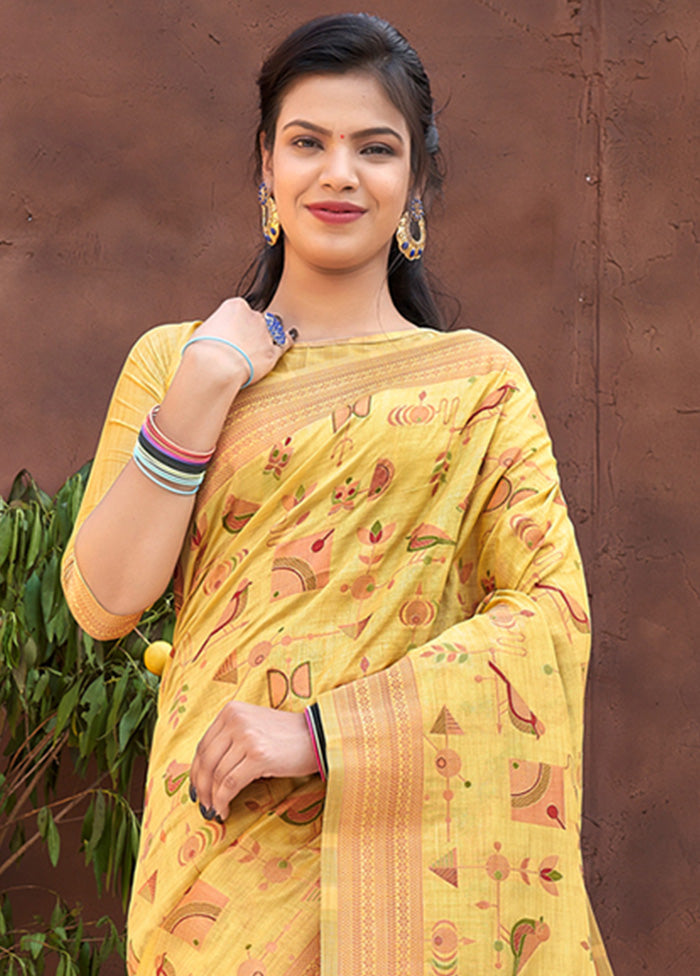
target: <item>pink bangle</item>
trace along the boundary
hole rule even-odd
[[[306,709],[305,708],[304,714],[312,745],[318,768],[321,777],[325,782],[325,777],[316,741],[315,733],[311,719]]]
[[[198,463],[207,463],[214,454],[215,448],[202,452],[189,450],[185,448],[166,437],[157,425],[156,417],[161,405],[156,404],[148,414],[144,422],[144,426],[150,438],[154,440],[157,446],[178,459]]]

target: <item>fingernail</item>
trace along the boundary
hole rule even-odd
[[[218,814],[215,814],[213,818],[219,825],[223,825],[224,821],[222,817],[217,813]]]
[[[293,327],[291,328],[290,328],[288,333],[291,339],[295,341],[296,341],[298,337],[299,334],[297,329]]]
[[[197,801],[197,795],[196,790],[193,784],[190,784],[189,789],[189,795],[190,799],[193,803]]]
[[[204,819],[208,820],[212,820],[215,816],[215,812],[213,808],[205,808],[202,802],[199,805],[200,812]]]

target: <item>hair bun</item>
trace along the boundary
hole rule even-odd
[[[431,122],[426,130],[425,139],[425,143],[428,154],[435,154],[439,149],[439,135],[437,127],[434,122]]]

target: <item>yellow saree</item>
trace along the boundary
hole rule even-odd
[[[129,915],[128,970],[131,976],[413,976],[500,972],[530,976],[607,976],[611,973],[584,888],[579,841],[582,716],[590,627],[580,558],[560,490],[550,444],[531,386],[514,358],[492,339],[467,331],[445,335],[420,329],[324,345],[297,344],[271,374],[236,398],[199,496],[176,577],[179,609],[172,659],[161,683],[158,720],[149,769],[140,853]],[[224,826],[204,821],[188,796],[188,771],[197,743],[225,702],[233,698],[298,711],[318,701],[327,743],[329,778],[255,781],[236,798]],[[126,463],[145,413],[164,395],[194,324],[156,328],[136,343],[116,388],[78,526]],[[105,614],[82,582],[71,545],[64,560],[64,587],[79,622],[101,636],[125,632],[135,620]]]

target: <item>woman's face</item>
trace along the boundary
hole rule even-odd
[[[411,188],[410,135],[406,121],[371,73],[349,72],[341,75],[327,74],[306,76],[292,84],[282,100],[272,153],[263,149],[263,176],[274,197],[285,236],[285,258],[292,266],[296,260],[320,270],[349,271],[374,262],[385,271],[390,243],[400,217],[407,205]]]

